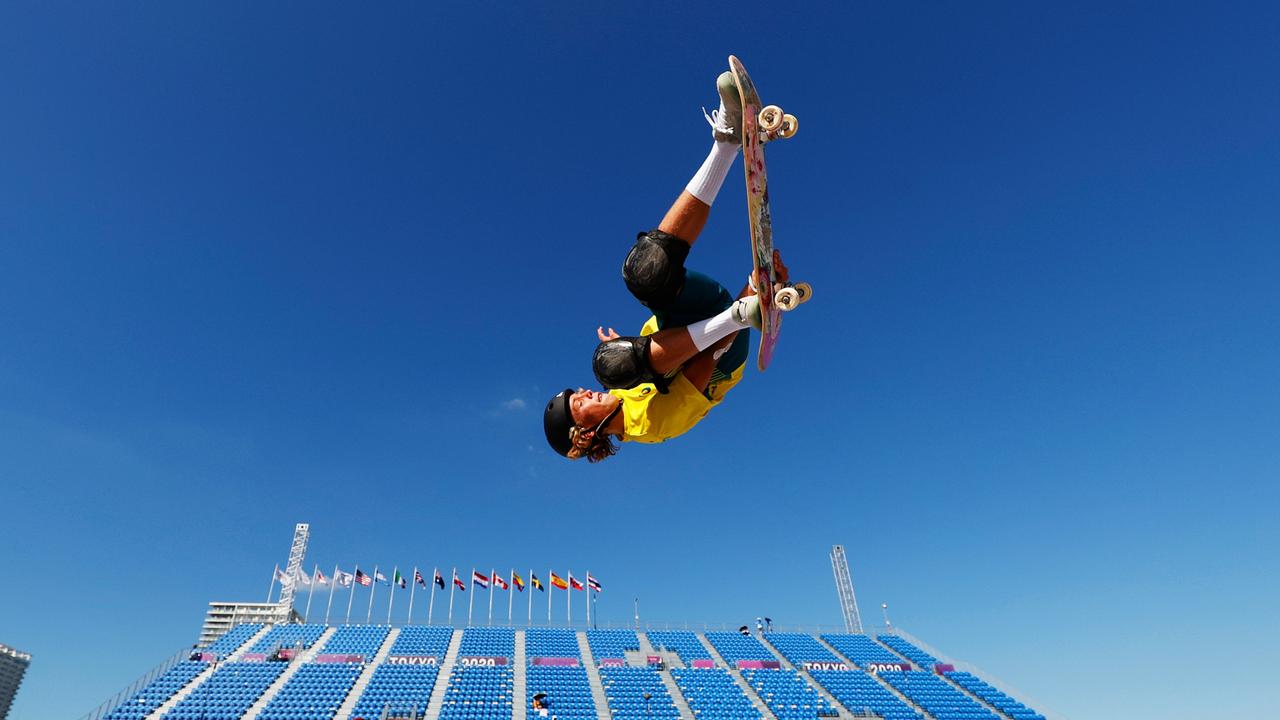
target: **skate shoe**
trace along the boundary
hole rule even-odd
[[[736,322],[749,325],[757,330],[762,330],[762,318],[759,299],[757,295],[752,294],[736,300],[731,307],[731,317]]]
[[[717,89],[721,99],[719,109],[707,114],[704,108],[704,115],[712,126],[714,139],[719,142],[730,142],[741,144],[742,140],[742,118],[741,101],[732,72],[725,71],[717,78]]]

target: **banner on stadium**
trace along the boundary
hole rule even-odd
[[[934,666],[935,672],[940,675],[950,672],[956,671],[954,665],[950,664],[939,663]]]
[[[534,666],[577,666],[581,663],[578,658],[570,657],[533,657],[530,664]]]
[[[385,659],[387,664],[396,665],[438,665],[438,660],[436,656],[419,656],[397,655],[395,656],[389,656]]]
[[[696,659],[692,661],[692,667],[696,669],[715,669],[715,664],[714,660],[708,659]]]
[[[802,664],[804,671],[823,670],[848,671],[851,669],[847,663],[841,662],[829,662],[807,661]]]
[[[602,658],[599,662],[599,667],[626,667],[626,662],[625,658]]]
[[[663,662],[661,656],[655,655],[646,655],[646,663],[651,666],[656,665],[661,665]]]
[[[263,653],[246,653],[240,657],[240,662],[264,662],[267,656]]]
[[[911,664],[906,662],[901,662],[885,663],[867,663],[863,665],[863,669],[870,673],[889,672],[905,672],[911,670]]]
[[[486,667],[505,666],[509,664],[509,658],[501,656],[469,656],[458,658],[458,664],[467,667],[473,666]]]
[[[289,660],[293,659],[297,653],[297,650],[293,648],[282,648],[275,653],[279,658]]]
[[[365,660],[363,655],[353,654],[325,653],[316,655],[313,662],[320,663],[361,663]]]
[[[737,669],[780,669],[781,665],[778,661],[762,660],[739,660],[736,664]]]

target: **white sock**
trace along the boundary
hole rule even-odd
[[[735,321],[732,317],[732,306],[710,318],[690,324],[686,328],[696,348],[700,351],[704,350],[730,334],[737,331],[750,327],[749,324]]]
[[[712,205],[741,146],[731,142],[715,142],[708,156],[685,188],[689,193],[707,205]]]

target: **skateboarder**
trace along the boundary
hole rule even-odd
[[[621,337],[612,329],[597,328],[600,341],[593,358],[594,375],[610,392],[566,388],[551,399],[544,412],[544,430],[551,448],[565,457],[598,462],[616,453],[615,440],[655,443],[686,433],[741,380],[749,348],[747,327],[760,327],[759,303],[748,286],[735,299],[721,284],[700,273],[685,269],[684,261],[710,215],[710,208],[741,148],[741,107],[732,73],[723,73],[716,82],[721,101],[719,109],[707,116],[715,141],[709,155],[655,230],[641,233],[621,266],[626,286],[641,303],[654,313],[637,337]],[[780,280],[786,282],[786,268],[777,257]]]

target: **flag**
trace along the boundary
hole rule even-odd
[[[479,585],[482,589],[487,589],[489,580],[487,576],[478,572],[473,570],[473,576],[472,580],[473,584]]]
[[[584,587],[580,581],[575,578],[570,574],[569,577],[569,583],[573,590],[583,591]]]
[[[588,573],[587,578],[587,584],[590,588],[596,592],[602,592],[602,587],[598,580]]]
[[[466,591],[467,588],[465,584],[458,578],[455,569],[453,577],[453,581],[454,585],[463,591]]]
[[[297,579],[300,584],[309,587],[312,583],[311,577],[304,573],[300,573]]]
[[[316,582],[321,585],[325,585],[328,584],[330,579],[324,575],[322,571],[317,570],[316,575]]]
[[[283,585],[287,586],[293,584],[293,579],[288,576],[285,572],[277,567],[275,573],[276,579]]]
[[[400,574],[397,568],[394,573],[393,583],[403,589],[407,588],[407,583],[405,577]]]
[[[375,571],[375,575],[374,579],[378,582],[385,584],[389,584],[387,579],[385,575],[379,571]]]
[[[354,577],[355,581],[361,585],[366,586],[372,585],[372,580],[369,576],[365,574],[357,567]]]
[[[497,587],[504,590],[508,590],[509,588],[507,581],[495,572],[493,573],[492,580],[493,584]]]
[[[553,586],[560,589],[566,590],[569,588],[569,584],[562,578],[561,578],[552,572],[550,576],[550,581]]]
[[[531,573],[531,578],[530,582],[531,586],[541,591],[545,592],[545,588],[543,584],[536,575]]]
[[[517,573],[513,571],[512,576],[512,582],[516,587],[518,591],[523,592],[525,587],[525,583],[522,577]]]
[[[415,569],[415,577],[414,579],[415,583],[426,588],[427,584],[421,572]],[[441,584],[443,587],[443,583],[441,579]]]
[[[354,576],[350,573],[339,570],[335,576],[335,581],[338,586],[346,588],[351,586],[354,581]]]
[[[438,585],[440,589],[445,589],[445,583],[441,574],[438,569],[435,572],[434,582]]]

